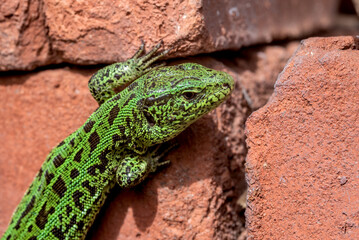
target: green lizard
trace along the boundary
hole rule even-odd
[[[166,67],[161,64],[153,67],[153,63],[169,51],[155,55],[161,46],[161,42],[145,55],[141,56],[144,49],[144,42],[133,57],[125,62],[112,64],[100,70],[92,76],[89,82],[90,92],[100,105],[83,126],[73,133],[52,150],[14,213],[9,226],[2,239],[84,239],[111,188],[117,183],[122,188],[132,187],[144,180],[148,174],[155,171],[158,166],[168,163],[160,160],[164,153],[157,153],[156,146],[175,137],[193,122],[223,102],[233,89],[234,81],[228,74],[203,67],[199,64],[189,63]],[[115,89],[129,85],[118,94]]]

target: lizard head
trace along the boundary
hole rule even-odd
[[[158,144],[166,141],[176,136],[192,123],[205,114],[215,108],[224,101],[234,88],[234,83],[232,77],[226,73],[206,68],[198,64],[190,63],[185,63],[175,66],[163,67],[150,72],[140,78],[144,81],[144,97],[142,103],[142,113],[145,120],[145,124],[144,128],[146,128],[142,141],[145,141],[147,146]]]

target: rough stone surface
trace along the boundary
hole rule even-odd
[[[359,181],[358,177],[359,141],[359,77],[359,39],[351,37],[336,37],[332,38],[313,38],[303,41],[300,47],[288,63],[276,82],[275,93],[267,104],[252,115],[247,122],[247,142],[249,149],[246,167],[247,179],[249,186],[246,212],[248,232],[248,239],[356,239],[359,235]]]
[[[176,139],[181,146],[167,156],[173,162],[170,166],[163,169],[136,188],[124,191],[116,188],[105,205],[87,239],[236,239],[244,229],[244,219],[239,216],[244,209],[237,204],[237,200],[245,188],[244,173],[241,169],[246,153],[244,141],[244,122],[250,112],[238,83],[233,96],[223,105],[194,124]],[[46,70],[29,74],[10,75],[1,78],[0,85],[1,120],[0,151],[0,202],[5,204],[0,204],[0,237],[5,230],[12,213],[40,167],[49,151],[70,133],[80,127],[86,119],[98,105],[92,98],[87,88],[87,81],[96,69],[82,69],[66,68],[60,69]],[[233,75],[232,71],[213,58],[205,57],[191,60],[210,67],[228,71]]]
[[[1,105],[0,112],[0,189],[0,236],[4,233],[13,212],[49,152],[54,147],[68,135],[79,127],[96,108],[96,101],[92,99],[87,88],[87,81],[93,71],[82,71],[67,69],[60,69],[56,70],[49,70],[27,74],[10,75],[0,78],[0,101]]]
[[[183,1],[179,0],[171,1],[116,1],[110,0],[100,1],[14,0],[6,0],[0,7],[0,70],[26,70],[53,63],[66,62],[77,64],[86,64],[107,63],[119,61],[129,58],[136,50],[142,38],[151,46],[163,38],[166,47],[170,46],[174,49],[169,57],[194,55],[200,53],[206,53],[226,49],[237,49],[241,47],[291,37],[299,37],[310,33],[316,30],[330,27],[333,23],[338,0],[290,0],[286,1],[274,0],[263,1],[259,0],[234,0],[216,1],[212,0],[198,1]]]
[[[0,71],[22,69],[32,69],[36,67],[50,63],[50,62],[55,63],[60,61],[62,59],[53,59],[52,56],[51,44],[48,38],[45,22],[45,16],[43,12],[43,4],[41,0],[2,0],[0,6]]]
[[[253,47],[236,52],[224,52],[209,56],[191,58],[186,60],[228,71],[235,79],[237,86],[232,98],[228,100],[227,106],[217,110],[212,115],[213,119],[207,117],[194,125],[178,138],[182,147],[167,157],[172,159],[173,164],[157,174],[150,180],[137,189],[121,193],[119,189],[114,190],[90,233],[89,239],[112,239],[123,238],[161,236],[162,229],[180,232],[185,231],[189,237],[191,226],[199,232],[205,232],[207,237],[212,233],[217,240],[225,236],[230,239],[245,239],[243,211],[245,207],[245,187],[243,166],[246,153],[244,142],[243,123],[250,112],[246,103],[242,97],[241,89],[246,92],[253,108],[257,108],[266,101],[273,89],[273,85],[278,74],[298,43],[293,42],[281,45]],[[0,202],[7,202],[7,205],[0,205],[0,235],[4,232],[13,211],[50,150],[54,146],[83,123],[97,105],[88,92],[87,81],[96,69],[66,69],[49,70],[27,74],[13,74],[0,78],[0,102],[2,106],[0,113],[4,120],[0,122],[1,131],[0,145]],[[194,154],[204,155],[202,164],[206,167],[210,159],[215,159],[211,166],[199,169],[193,169]],[[208,210],[206,224],[198,223],[209,195],[214,197]],[[216,140],[212,139],[213,128],[217,128],[225,134]],[[198,175],[203,177],[200,183],[192,179],[188,179],[187,175]],[[186,179],[187,185],[182,180],[171,180],[178,174]],[[171,223],[164,211],[169,212],[172,219],[183,219]],[[189,214],[198,204],[202,204],[201,211],[197,210]],[[210,175],[214,179],[211,183],[202,176]],[[229,163],[223,163],[229,150]],[[217,192],[203,192],[204,187]],[[221,182],[225,182],[226,186],[222,191]],[[183,168],[190,172],[183,174]],[[187,196],[192,196],[191,201],[187,200]],[[220,116],[227,121],[218,120]],[[170,182],[171,186],[166,186],[166,182]],[[208,168],[213,172],[208,175]],[[221,65],[218,61],[223,62],[226,66]],[[182,186],[176,188],[172,185]],[[212,170],[213,165],[217,170]],[[167,227],[160,228],[163,224]],[[180,63],[176,61],[170,64]]]
[[[275,82],[279,73],[281,72],[289,59],[298,47],[300,41],[291,41],[286,43],[267,45],[241,49],[239,52],[223,52],[216,54],[217,58],[231,68],[235,74],[233,75],[238,77],[237,81],[241,84],[246,98],[251,109],[255,110],[261,107],[266,103],[273,92]]]

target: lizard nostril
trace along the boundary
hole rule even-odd
[[[230,85],[227,83],[225,83],[221,85],[223,86],[221,87],[226,88],[230,88]]]
[[[151,127],[155,125],[156,121],[155,123],[155,120],[151,114],[147,111],[143,111],[145,117],[147,121]]]

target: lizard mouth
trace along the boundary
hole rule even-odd
[[[226,83],[221,86],[224,86],[211,94],[206,96],[202,96],[201,100],[205,100],[202,98],[208,99],[206,100],[212,103],[215,104],[215,107],[222,103],[224,101],[228,98],[230,94],[233,89],[229,84]],[[216,98],[213,98],[214,97]]]
[[[213,94],[217,97],[219,97],[223,102],[228,96],[229,98],[230,93],[233,91],[233,86],[228,83],[224,83],[222,84],[220,89]]]

